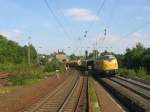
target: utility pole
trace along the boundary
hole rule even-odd
[[[88,57],[88,50],[85,50],[85,59],[89,58]]]
[[[106,36],[106,31],[108,30],[104,29],[104,36]]]
[[[80,36],[78,39],[79,43],[79,49],[78,47],[79,51],[79,55],[81,56],[81,52],[83,51],[81,51],[82,47],[81,49],[82,45],[82,41]]]
[[[41,53],[38,53],[40,48],[41,48],[43,47],[39,46],[37,48],[37,65],[40,61],[40,60],[39,57],[40,59],[39,54]]]
[[[103,41],[106,39],[107,31],[108,30],[104,29],[104,40]],[[106,48],[107,50],[107,47]]]
[[[29,41],[28,42],[28,65],[30,65],[30,60],[31,62],[30,57],[30,41],[31,37],[28,37]]]

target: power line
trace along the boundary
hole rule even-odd
[[[118,5],[118,0],[115,0],[114,2],[114,6],[113,4],[112,8],[110,8],[111,12],[109,15],[110,15],[107,23],[106,24],[106,28],[104,30],[104,35],[102,36],[104,36],[101,41],[101,44],[103,44],[106,38],[106,34],[109,34],[107,33],[109,29],[109,32],[111,28],[111,27],[114,14]],[[107,27],[108,29],[106,29]],[[107,47],[106,46],[106,48],[107,48]]]
[[[103,0],[102,4],[100,6],[97,11],[97,15],[99,15],[102,10],[102,9],[104,6],[106,2],[106,0]],[[94,24],[94,22],[92,22],[89,26],[87,31],[89,32],[89,31],[92,27]]]
[[[66,30],[64,26],[60,21],[57,16],[56,16],[54,12],[50,6],[47,0],[43,0],[50,12],[59,26],[61,27],[67,37],[70,38],[69,34]]]
[[[129,36],[129,35],[134,33],[139,30],[143,28],[149,24],[150,24],[150,20],[146,22],[141,25],[132,31],[125,35],[125,36]]]
[[[99,15],[101,11],[105,4],[106,0],[103,0],[103,1],[99,8],[98,7],[97,15]]]
[[[119,0],[115,0],[114,3],[114,5],[110,8],[110,12],[108,22],[107,21],[106,26],[110,31],[111,28],[113,19],[116,13],[116,9],[118,8],[120,0],[119,2]]]
[[[138,31],[146,26],[150,24],[150,20],[142,24],[138,27],[133,30],[122,37],[126,37]],[[124,38],[120,38],[119,41],[120,41]]]
[[[57,7],[58,8],[62,10],[59,10],[63,13],[60,14],[63,16],[65,16],[64,11],[65,10],[62,11],[63,7],[62,4],[60,4],[59,0],[55,0],[55,3]],[[71,30],[70,28],[66,31],[68,31],[69,35],[73,34],[72,28]],[[71,35],[71,37],[72,37],[72,36]]]
[[[100,6],[97,11],[97,15],[99,15],[106,2],[106,0],[103,0],[101,5]],[[90,31],[92,27],[94,24],[94,22],[92,22],[89,26],[87,30],[85,32],[84,37],[87,37],[87,35]]]
[[[103,8],[106,2],[106,0],[103,0],[100,6],[99,8],[98,6],[97,14],[95,15],[99,15]],[[94,22],[92,22],[88,25],[90,26],[86,29],[88,30],[85,30],[84,35],[84,37],[87,37],[88,32],[89,33],[91,29],[94,24]]]

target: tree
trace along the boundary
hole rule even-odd
[[[74,54],[71,54],[70,56],[70,60],[76,60],[80,58]]]
[[[127,48],[126,51],[126,52],[124,56],[124,60],[123,58],[122,62],[125,68],[126,67],[131,69],[136,69],[136,70],[142,67],[146,68],[148,71],[149,67],[149,63],[148,65],[150,59],[149,54],[150,56],[150,49],[148,48],[149,49],[144,48],[144,47],[141,43],[137,43],[136,45],[137,46],[131,49]]]
[[[24,45],[26,46],[21,46],[17,43],[11,40],[7,40],[6,37],[5,37],[1,35],[0,36],[0,63],[7,64],[5,63],[19,64],[23,63],[27,63],[28,46]],[[36,63],[37,59],[37,53],[33,45],[30,46],[31,51],[30,49],[31,53],[31,61],[34,65]]]

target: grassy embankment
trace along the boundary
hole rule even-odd
[[[6,64],[8,65],[1,64],[0,67],[0,72],[5,72],[10,74],[9,79],[8,77],[8,82],[7,82],[9,86],[7,86],[0,88],[0,95],[12,92],[13,91],[19,86],[25,86],[34,84],[46,78],[47,77],[51,76],[56,74],[56,70],[59,70],[59,74],[60,73],[64,72],[64,64],[55,59],[53,60],[46,65],[45,66],[41,66],[31,65],[32,66],[27,65],[19,64],[21,65]]]
[[[134,79],[138,79],[148,84],[150,84],[150,75],[147,71],[146,73],[146,70],[142,69],[144,68],[141,68],[137,70],[132,69],[128,69],[120,68],[119,71],[119,75],[129,78]]]
[[[41,80],[44,79],[44,78],[52,75],[55,74],[56,69],[57,71],[58,69],[60,73],[64,72],[64,64],[55,59],[53,60],[46,65],[42,67],[40,66],[32,65],[30,66],[21,64],[19,65],[8,64],[6,65],[0,65],[0,71],[4,72],[8,72],[10,75],[9,80],[12,84],[13,85],[25,85],[32,84]]]
[[[94,112],[100,112],[100,109],[98,101],[94,87],[94,81],[91,76],[90,78],[89,76],[88,81],[88,92],[90,104],[89,105],[91,110],[89,111]]]

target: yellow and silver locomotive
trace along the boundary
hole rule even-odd
[[[103,54],[97,57],[97,58],[93,60],[94,59],[82,60],[81,59],[77,60],[71,61],[68,63],[70,67],[79,67],[84,69],[90,71],[97,73],[100,75],[104,74],[107,75],[115,75],[117,73],[118,69],[118,63],[116,57],[112,55],[108,54]]]
[[[110,55],[102,55],[98,57],[94,62],[94,71],[103,73],[108,74],[115,75],[117,73],[118,69],[118,63],[116,58],[114,57],[116,56]]]

